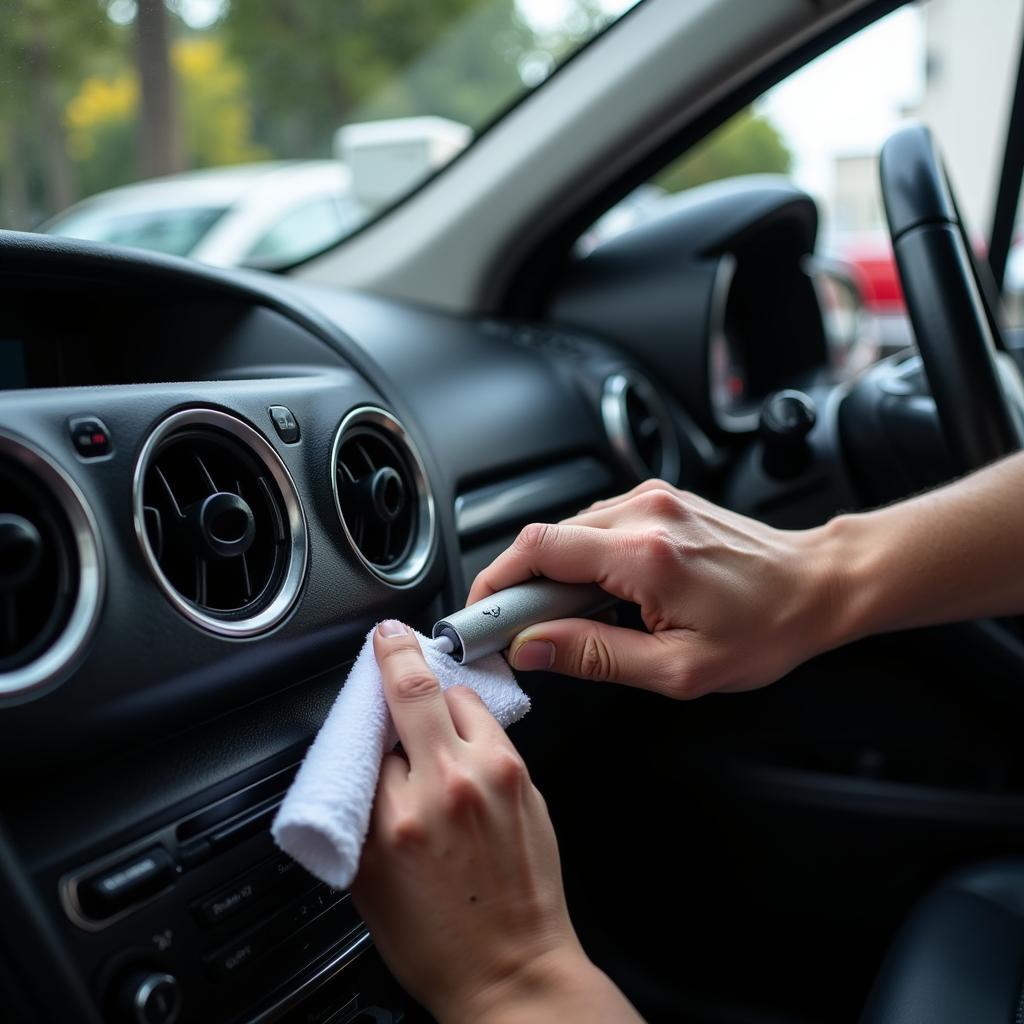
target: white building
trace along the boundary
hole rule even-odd
[[[990,233],[1022,37],[1024,5],[1020,0],[932,0],[922,5],[926,50],[925,89],[921,103],[909,115],[929,125],[937,135],[964,217],[972,232],[988,237]]]
[[[987,238],[990,233],[1024,25],[1024,0],[927,0],[919,5],[924,44],[921,99],[902,113],[906,119],[925,122],[935,133],[956,191],[961,210],[973,235]],[[884,230],[885,222],[878,183],[877,148],[870,151],[848,151],[834,155],[829,205],[834,231],[859,233]]]

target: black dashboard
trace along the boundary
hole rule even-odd
[[[599,249],[567,279],[543,323],[461,318],[247,272],[223,273],[178,261],[11,233],[0,235],[0,717],[0,752],[6,781],[0,823],[0,876],[12,899],[0,936],[9,968],[0,979],[14,1019],[59,1019],[59,1007],[76,1006],[75,1020],[327,1020],[327,1007],[394,1014],[403,998],[376,960],[348,896],[318,885],[270,844],[268,821],[370,625],[388,615],[423,627],[462,602],[472,577],[530,520],[556,518],[654,475],[696,490],[712,480],[733,442],[708,400],[710,323],[733,323],[763,294],[761,328],[793,341],[782,361],[786,373],[821,369],[825,356],[820,314],[798,268],[813,244],[816,221],[810,199],[776,186],[754,191],[727,231],[708,203],[675,212],[643,238]],[[785,277],[797,281],[804,305],[773,300]],[[748,299],[723,296],[723,266]],[[763,357],[755,347],[744,355],[758,384]]]

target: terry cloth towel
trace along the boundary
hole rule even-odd
[[[398,740],[383,693],[382,682],[372,645],[371,631],[340,693],[305,758],[271,826],[276,844],[315,876],[337,889],[348,889],[355,876],[368,827],[383,754],[396,746]],[[437,648],[434,641],[416,633],[428,664],[443,688],[462,685],[474,689],[501,725],[505,728],[525,715],[531,706],[500,653],[463,666]]]

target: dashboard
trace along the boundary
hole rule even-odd
[[[268,822],[371,624],[390,615],[424,627],[462,603],[472,577],[529,521],[556,518],[657,475],[694,490],[705,487],[778,372],[811,371],[825,362],[820,309],[776,297],[791,275],[801,296],[800,260],[812,248],[816,220],[810,199],[777,185],[725,203],[734,218],[725,225],[714,199],[677,211],[640,235],[601,247],[567,276],[544,319],[462,318],[248,272],[221,272],[174,260],[10,233],[0,235],[0,289],[4,294],[0,365],[0,753],[6,778],[0,833],[0,882],[13,897],[0,939],[16,970],[0,975],[0,990],[24,1015],[71,1004],[79,1020],[281,1021],[370,1019],[401,1020],[403,995],[376,958],[348,895],[319,885],[271,846]],[[752,339],[781,334],[788,345],[771,360]],[[754,300],[763,314],[755,324],[744,317]]]

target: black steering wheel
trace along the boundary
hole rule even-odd
[[[897,132],[883,145],[880,161],[881,188],[901,284],[925,371],[956,470],[965,473],[1020,449],[1023,445],[1020,374],[1008,365],[1010,359],[996,349],[1002,341],[993,311],[987,303],[947,175],[928,128],[914,124]]]

